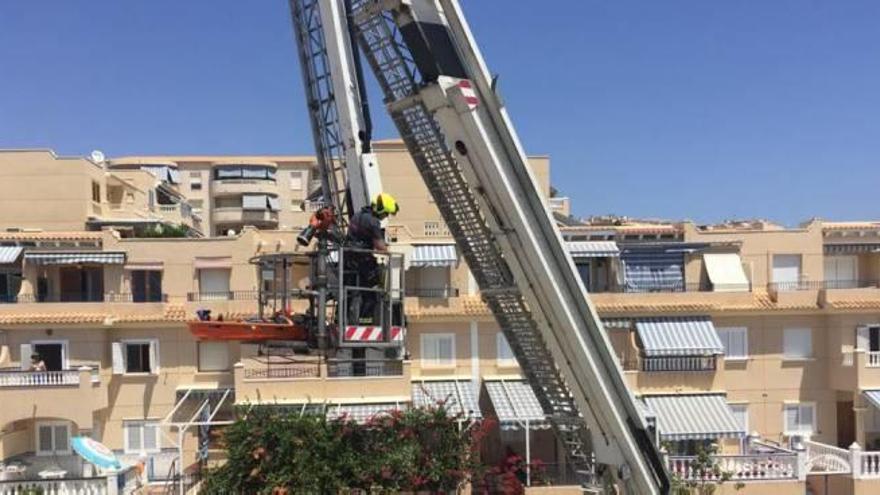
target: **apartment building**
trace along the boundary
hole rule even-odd
[[[0,330],[0,461],[11,469],[6,477],[39,479],[41,474],[87,479],[82,484],[108,483],[70,452],[68,438],[85,432],[130,462],[145,461],[148,477],[159,480],[201,458],[214,459],[216,434],[233,416],[232,406],[271,407],[363,419],[383,411],[442,400],[466,421],[492,416],[499,420],[482,453],[487,463],[497,463],[511,450],[549,464],[545,478],[559,484],[572,481],[562,453],[506,342],[401,143],[392,141],[377,143],[385,190],[395,195],[403,208],[386,229],[395,251],[404,253],[406,334],[401,351],[341,350],[325,359],[247,343],[197,342],[185,326],[201,308],[230,320],[255,315],[262,274],[249,261],[254,255],[296,251],[295,235],[307,216],[314,163],[303,157],[141,157],[108,160],[106,166],[72,158],[71,185],[84,173],[109,197],[108,185],[129,174],[178,194],[200,219],[205,238],[147,238],[126,226],[91,226],[92,208],[113,211],[111,199],[86,199],[68,216],[1,215],[0,252]],[[880,487],[880,343],[880,222],[812,222],[788,229],[763,221],[714,226],[615,219],[578,223],[560,216],[561,231],[625,374],[665,450],[670,468],[681,477],[694,476],[690,468],[699,445],[719,444],[718,462],[747,484],[745,493],[763,493],[769,486],[781,493],[823,492],[819,477],[830,478],[831,493],[871,493]],[[36,150],[12,158],[25,182],[30,161],[44,160],[57,176],[66,161]],[[551,208],[548,157],[532,157],[533,170]],[[249,211],[271,212],[277,204],[276,222],[252,221]],[[245,208],[245,195],[268,196],[261,210]],[[21,192],[0,197],[0,212],[16,207]],[[48,371],[31,371],[30,355],[37,353]],[[301,287],[305,275],[295,271],[289,283]],[[3,185],[20,180],[8,166]],[[242,206],[230,206],[223,198],[238,196]]]

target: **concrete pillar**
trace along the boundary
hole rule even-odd
[[[858,442],[854,442],[849,448],[852,471],[852,475],[853,479],[859,479],[861,476],[861,448]]]
[[[865,422],[867,419],[868,408],[857,406],[853,408],[854,412],[855,434],[855,442],[861,445],[866,445],[866,439]]]

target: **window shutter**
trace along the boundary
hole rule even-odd
[[[800,430],[806,432],[812,432],[813,418],[813,408],[809,405],[802,405],[800,409],[801,409],[800,420]]]
[[[31,344],[20,344],[20,366],[22,370],[28,370],[30,367],[30,357],[32,353],[32,348]]]
[[[791,406],[785,406],[785,423],[784,427],[786,431],[793,432],[798,430],[798,407],[793,405]]]
[[[121,342],[112,342],[112,369],[113,374],[124,374],[126,369],[125,360],[124,344]]]
[[[869,347],[869,337],[870,327],[866,326],[858,326],[856,330],[857,330],[856,341],[856,349],[860,351],[867,351]]]
[[[150,341],[150,369],[152,374],[159,374],[160,365],[159,354],[159,343],[158,339],[154,339]]]

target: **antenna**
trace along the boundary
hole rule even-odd
[[[105,160],[106,158],[103,152],[99,150],[95,150],[91,152],[90,156],[91,160],[97,164],[102,164]]]

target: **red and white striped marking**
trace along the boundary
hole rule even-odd
[[[377,326],[347,326],[344,335],[344,340],[350,342],[370,342],[382,340],[382,328]],[[403,327],[393,326],[390,330],[391,341],[402,341],[405,332]]]
[[[476,108],[479,104],[479,100],[473,87],[471,81],[465,79],[459,81],[457,85],[461,93],[462,97],[468,106],[469,109],[472,110]]]

